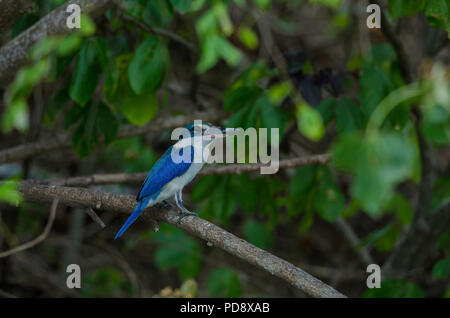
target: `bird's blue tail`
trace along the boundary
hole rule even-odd
[[[140,215],[147,205],[150,199],[150,197],[146,197],[148,198],[143,198],[137,205],[135,209],[123,225],[119,231],[116,235],[114,239],[115,240],[123,234],[128,228],[138,217]]]

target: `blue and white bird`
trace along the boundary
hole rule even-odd
[[[168,199],[173,197],[177,206],[181,212],[180,218],[190,215],[196,215],[196,213],[189,211],[183,206],[182,197],[182,190],[198,173],[206,162],[208,156],[203,156],[204,149],[209,147],[217,138],[224,137],[225,129],[211,126],[213,125],[203,122],[188,124],[185,128],[189,131],[189,136],[186,136],[170,147],[154,165],[148,174],[140,189],[136,199],[138,203],[134,211],[123,225],[117,234],[114,239],[120,237],[139,216],[145,208],[149,207],[162,202],[168,205],[171,205]],[[180,157],[184,154],[190,155],[190,160],[174,160],[172,154],[174,149],[178,153]]]

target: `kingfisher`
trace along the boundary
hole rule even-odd
[[[190,211],[183,206],[182,191],[185,186],[192,181],[207,161],[210,153],[209,148],[216,139],[226,137],[227,129],[216,127],[209,123],[200,121],[195,121],[184,128],[185,133],[175,144],[168,148],[158,161],[154,164],[140,188],[136,198],[137,202],[137,206],[118,232],[114,239],[115,240],[120,237],[139,216],[145,208],[152,206],[158,203],[163,203],[169,206],[173,206],[168,199],[173,197],[176,204],[180,211],[180,218],[191,215],[197,215],[197,213]]]

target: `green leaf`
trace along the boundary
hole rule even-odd
[[[274,74],[268,68],[268,67],[264,61],[259,61],[254,63],[247,68],[239,75],[235,81],[232,86],[233,89],[243,85],[256,85],[259,80],[266,78]]]
[[[290,197],[295,198],[301,198],[311,190],[316,181],[317,169],[317,165],[310,165],[308,166],[299,167],[295,175],[291,180],[289,186],[289,193]]]
[[[448,288],[447,289],[443,297],[444,298],[450,298],[450,287]]]
[[[117,297],[136,297],[135,292],[132,287],[125,273],[112,267],[99,267],[94,273],[90,271],[83,276],[81,284],[83,287],[81,293],[80,291],[82,297],[87,297],[91,298],[102,297],[112,298]]]
[[[332,8],[338,8],[342,0],[309,0],[309,2],[313,3],[317,3],[325,5]]]
[[[271,128],[279,128],[279,142],[282,138],[286,124],[286,117],[283,111],[279,108],[273,105],[270,101],[267,95],[262,95],[256,102],[256,106],[254,107],[259,107],[260,110],[261,128],[267,128],[267,138],[270,145],[272,141],[271,136]]]
[[[105,96],[111,96],[116,90],[119,83],[119,70],[116,63],[113,59],[111,52],[105,39],[101,38],[94,38],[93,42],[96,52],[96,57],[100,63],[104,79],[104,83],[103,90]]]
[[[323,101],[322,101],[320,105],[316,108],[321,115],[325,126],[334,118],[336,110],[337,104],[337,100],[335,99],[327,99]]]
[[[159,40],[157,36],[151,36],[138,47],[129,67],[129,78],[130,84],[134,92],[139,95],[147,91],[155,91],[160,87],[167,71],[167,62],[168,62],[166,49],[163,43]]]
[[[388,204],[386,208],[386,210],[393,210],[397,218],[402,224],[406,225],[410,224],[412,220],[413,212],[410,202],[402,195],[395,193]]]
[[[28,106],[25,99],[19,98],[11,102],[6,111],[3,115],[2,122],[2,130],[5,134],[11,132],[14,128],[22,132],[28,131],[29,121]]]
[[[120,109],[127,119],[133,124],[140,126],[144,125],[155,117],[157,113],[158,109],[158,101],[156,93],[152,91],[148,91],[141,94],[137,95],[132,91],[128,89],[128,92],[119,106]]]
[[[90,103],[81,109],[80,115],[82,119],[72,134],[71,138],[73,147],[78,156],[83,157],[89,155],[98,141],[98,127],[96,123],[96,120],[99,106],[98,103]]]
[[[146,23],[152,27],[167,27],[173,18],[173,9],[168,0],[154,0],[150,1],[146,1],[147,7],[146,8],[142,15],[142,20]]]
[[[358,249],[362,247],[366,247],[370,246],[374,244],[381,238],[391,231],[394,227],[394,224],[389,224],[379,229],[374,231],[361,240],[357,247]]]
[[[241,27],[238,34],[241,41],[245,46],[251,50],[255,50],[259,45],[259,41],[258,37],[254,31],[250,28],[246,27]]]
[[[48,123],[52,123],[60,112],[68,103],[70,99],[69,93],[70,77],[66,77],[57,87],[50,98],[45,108],[45,121]]]
[[[119,129],[119,123],[117,119],[108,106],[104,103],[100,103],[97,116],[97,123],[100,130],[104,136],[106,145],[110,144],[116,137],[118,133]]]
[[[232,214],[236,211],[237,205],[237,198],[232,189],[232,185],[230,181],[230,176],[228,176],[223,178],[219,185],[216,185],[216,189],[210,198],[211,206],[211,210],[213,217],[222,222],[226,222]]]
[[[208,291],[212,296],[217,297],[235,298],[240,296],[242,292],[242,287],[237,274],[229,269],[225,268],[217,268],[210,273],[207,280],[207,285]]]
[[[242,57],[242,53],[226,39],[223,37],[218,37],[216,45],[216,49],[220,54],[223,59],[228,63],[228,65],[233,67],[237,65],[240,61]]]
[[[388,75],[378,66],[371,66],[364,68],[360,80],[360,102],[363,110],[365,111],[366,115],[370,115],[383,99],[392,91],[394,87],[392,82]]]
[[[214,190],[214,185],[218,184],[220,181],[220,177],[216,176],[201,176],[195,184],[191,194],[191,199],[195,202],[199,202],[208,198]]]
[[[14,38],[27,29],[39,20],[39,16],[35,13],[30,12],[26,12],[15,22],[11,31],[11,38]]]
[[[201,255],[201,249],[198,243],[186,233],[176,228],[164,224],[162,224],[159,232],[155,233],[151,233],[152,238],[157,242],[159,246],[155,254],[155,262],[160,269],[168,269],[173,268],[177,269],[182,279],[194,278],[198,273],[200,269]]]
[[[318,174],[318,184],[317,189],[315,195],[315,201],[314,205],[317,211],[321,217],[325,220],[329,222],[334,222],[339,216],[345,207],[345,200],[344,196],[337,185],[334,181],[332,177],[329,169],[325,167],[321,167]]]
[[[383,252],[387,252],[392,250],[395,246],[400,233],[398,227],[394,226],[390,227],[388,231],[387,231],[375,241],[375,245],[378,251]]]
[[[439,239],[439,248],[443,250],[445,252],[450,252],[450,229],[449,229],[441,235]]]
[[[414,147],[409,140],[396,133],[386,133],[373,135],[369,135],[365,138],[358,134],[352,133],[343,136],[333,149],[333,160],[336,167],[350,172],[355,175],[355,180],[353,183],[351,191],[354,198],[359,200],[366,211],[373,216],[377,216],[392,194],[393,186],[411,176],[413,171],[415,154]]]
[[[170,0],[171,4],[182,14],[187,14],[185,13],[196,11],[201,9],[204,5],[206,1],[207,0]]]
[[[247,213],[254,213],[257,208],[258,204],[261,200],[260,201],[259,189],[257,180],[250,178],[246,173],[241,175],[233,176],[234,185],[236,188],[237,195],[239,203],[243,210]]]
[[[236,48],[226,39],[222,36],[217,34],[211,34],[209,38],[202,42],[202,52],[200,60],[197,66],[197,70],[200,74],[204,72],[211,68],[222,58],[231,66],[235,66],[241,61],[242,53]]]
[[[83,13],[82,13],[80,17],[80,32],[83,36],[88,37],[94,34],[96,30],[96,26],[93,20],[87,15]]]
[[[38,61],[37,61],[31,65],[23,67],[20,69],[13,83],[10,87],[7,92],[6,99],[6,104],[8,104],[16,99],[21,98],[27,98],[31,92],[34,86],[40,82],[43,77],[47,75],[50,69],[50,62],[49,58],[44,58]]]
[[[449,21],[449,8],[446,0],[428,0],[425,9],[425,14],[428,21],[432,27],[446,27]]]
[[[423,292],[419,286],[413,283],[409,282],[405,280],[384,280],[381,284],[381,288],[375,288],[367,290],[362,297],[369,298],[422,298],[425,296]]]
[[[310,139],[314,141],[318,141],[323,137],[324,133],[324,128],[321,115],[317,110],[304,103],[297,106],[297,119],[299,130],[300,132]]]
[[[19,188],[19,183],[15,182],[7,181],[6,182],[2,182],[0,185],[0,202],[6,202],[12,205],[17,206],[21,203],[23,199],[22,195],[19,191],[18,186]]]
[[[421,123],[422,130],[429,141],[430,140],[434,145],[440,145],[444,146],[450,142],[450,114],[443,106],[437,105],[425,108],[424,117]]]
[[[70,87],[69,94],[74,101],[83,106],[91,99],[98,83],[98,68],[96,62],[96,51],[93,42],[88,40],[82,46],[75,69]]]
[[[428,0],[389,0],[389,11],[392,17],[392,18],[397,19],[404,16],[407,16],[421,12],[424,8],[427,1]]]
[[[290,83],[285,82],[281,82],[279,83],[274,85],[270,87],[268,95],[270,100],[272,104],[277,105],[281,104],[289,95],[291,93],[292,87]]]
[[[444,279],[450,277],[450,258],[446,258],[439,261],[434,265],[433,270],[433,278],[438,279]]]
[[[235,182],[231,176],[216,177],[210,176],[201,178],[194,188],[192,197],[195,202],[201,203],[202,208],[200,212],[201,217],[209,218],[207,217],[214,218],[222,222],[226,222],[232,214],[236,211],[238,202],[237,197],[234,190]]]
[[[196,25],[196,30],[200,38],[200,39],[205,40],[215,35],[219,32],[219,25],[216,17],[213,11],[211,10],[207,10],[197,22]]]
[[[270,8],[271,4],[271,1],[269,0],[253,0],[253,1],[261,10],[265,10],[269,8]]]
[[[260,97],[264,90],[258,86],[254,85],[243,85],[245,86],[240,86],[228,92],[225,97],[224,104],[224,110],[236,110],[247,106],[254,103]]]
[[[365,116],[360,107],[351,100],[347,98],[343,98],[338,102],[336,106],[337,128],[338,132],[341,134],[364,128],[366,121]]]
[[[59,42],[57,47],[56,48],[56,53],[60,56],[67,56],[76,52],[82,44],[83,42],[83,38],[76,34],[72,34],[64,38]]]
[[[267,227],[263,224],[260,223],[253,220],[247,220],[244,226],[244,233],[247,240],[252,244],[262,249],[267,249],[273,245],[275,239],[272,232],[268,231]]]
[[[34,44],[32,47],[30,51],[30,58],[36,61],[51,53],[59,44],[61,40],[61,38],[57,37],[47,37]]]

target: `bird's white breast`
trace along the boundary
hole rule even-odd
[[[170,198],[174,196],[177,192],[183,189],[188,183],[192,181],[195,176],[196,176],[203,166],[205,162],[199,163],[192,163],[186,172],[180,176],[173,179],[164,186],[163,187],[161,192],[156,199],[156,200],[149,202],[148,207],[154,204]],[[194,157],[196,152],[204,150],[200,147],[196,147],[194,144]],[[185,147],[187,148],[191,146]]]

